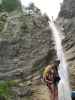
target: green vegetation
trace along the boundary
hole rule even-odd
[[[14,10],[16,10],[16,9],[21,7],[21,5],[19,1],[20,0],[2,0],[2,4],[0,6],[0,11],[3,11],[1,10],[5,11],[10,12]]]
[[[7,13],[5,12],[3,13],[1,13],[0,18],[0,33],[2,31],[7,20]]]
[[[0,81],[0,96],[4,97],[6,100],[11,100],[12,95],[13,95],[11,91],[11,87],[17,84],[17,81],[13,80],[9,80],[11,81]]]
[[[30,96],[26,97],[25,96],[25,100],[32,100],[32,97]]]

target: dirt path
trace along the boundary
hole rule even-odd
[[[47,86],[43,85],[36,85],[32,87],[33,89],[33,99],[31,100],[50,100],[49,93]]]

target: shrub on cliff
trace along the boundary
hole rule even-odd
[[[5,11],[10,12],[17,9],[21,7],[19,0],[2,0],[2,3],[0,5],[0,11],[4,10]]]

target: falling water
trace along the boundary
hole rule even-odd
[[[51,23],[50,24],[51,29],[52,28],[54,40],[55,40],[56,47],[58,59],[60,59],[59,73],[61,78],[61,80],[59,84],[59,88],[58,86],[59,90],[59,100],[71,100],[71,93],[69,85],[68,73],[67,68],[67,64],[65,60],[64,54],[61,42],[62,42],[62,41],[59,30],[57,29],[53,22]]]
[[[68,73],[67,68],[68,67],[66,62],[65,59],[63,50],[62,45],[61,41],[62,43],[62,38],[61,38],[59,30],[57,29],[53,22],[50,22],[50,28],[52,28],[54,40],[55,41],[57,54],[58,59],[60,59],[60,63],[61,61],[59,68],[59,72],[61,79],[61,80],[58,87],[59,93],[59,100],[71,100],[71,93],[69,85]],[[21,0],[22,4],[26,6],[29,5],[30,2],[33,1],[36,6],[42,10],[40,11],[47,13],[48,17],[49,15],[50,20],[52,16],[56,18],[57,17],[60,10],[60,3],[64,2],[63,1],[63,0]]]

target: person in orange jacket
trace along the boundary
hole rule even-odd
[[[60,61],[58,60],[53,63],[55,64],[51,64],[46,67],[43,74],[43,79],[46,84],[48,87],[50,94],[50,96],[51,100],[58,100],[58,85],[60,78],[58,72],[58,67],[60,63]]]

